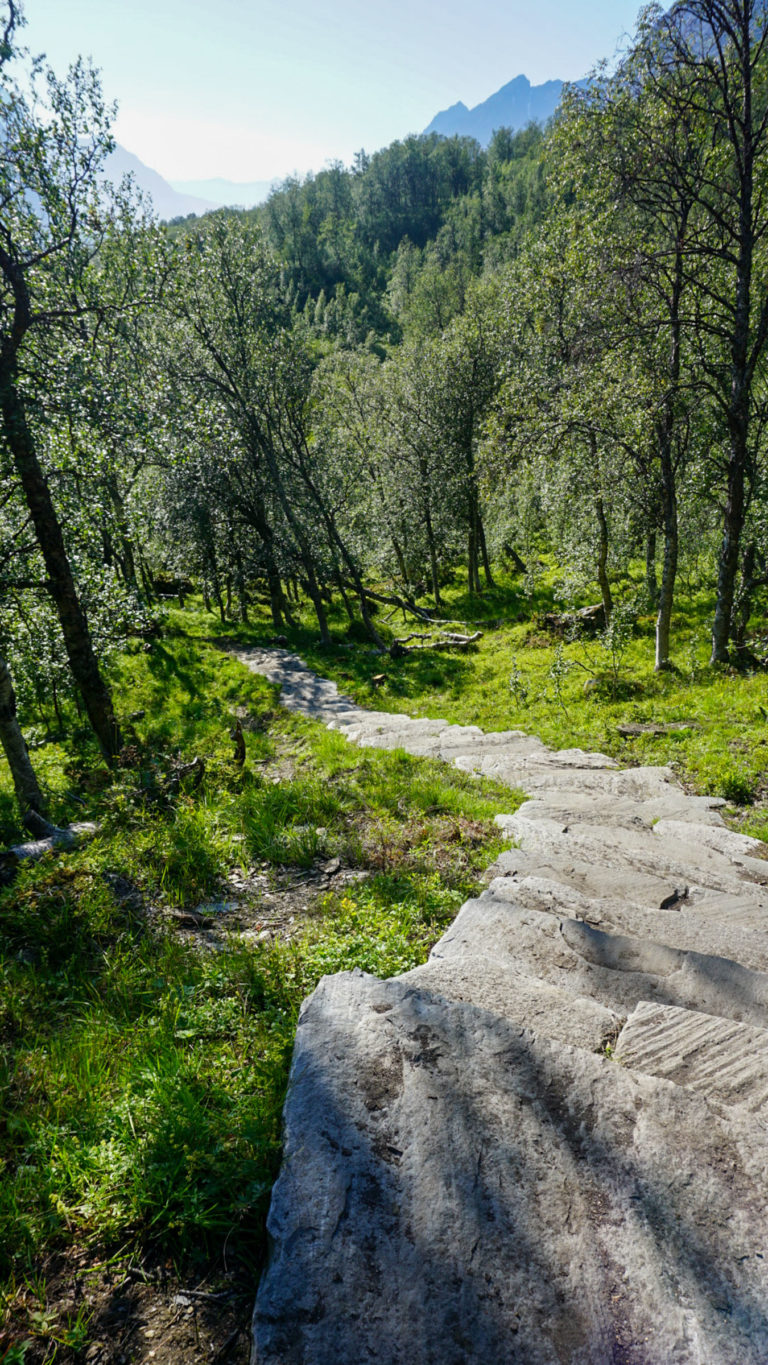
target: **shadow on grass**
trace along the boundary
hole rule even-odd
[[[202,670],[196,674],[188,667],[183,667],[177,657],[159,641],[154,641],[147,660],[149,670],[154,679],[164,681],[177,680],[186,690],[191,698],[200,695],[200,690]]]

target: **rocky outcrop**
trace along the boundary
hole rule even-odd
[[[403,748],[503,780],[534,798],[498,822],[517,846],[500,856],[484,894],[464,906],[423,967],[387,982],[357,972],[325,979],[302,1009],[285,1112],[285,1154],[269,1217],[272,1255],[257,1295],[253,1365],[509,1365],[766,1365],[768,1348],[768,869],[763,845],[727,830],[713,799],[688,797],[665,768],[618,769],[609,757],[573,750],[554,754],[531,736],[363,711],[284,652],[245,660],[283,685],[283,701],[340,729],[358,744]]]

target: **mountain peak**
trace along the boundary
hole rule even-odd
[[[446,136],[468,136],[487,146],[496,129],[505,126],[517,131],[532,122],[544,124],[553,115],[560,102],[564,81],[553,79],[535,87],[523,73],[511,80],[483,102],[469,109],[461,100],[437,114],[425,130],[425,134],[436,133]]]

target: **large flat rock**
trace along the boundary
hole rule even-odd
[[[625,1018],[643,999],[703,1011],[768,1029],[768,974],[754,971],[730,959],[675,948],[626,935],[608,934],[581,921],[530,910],[487,895],[467,902],[432,951],[430,960],[458,960],[477,956],[480,946],[487,959],[550,983],[574,997],[589,997]]]
[[[768,884],[768,862],[741,851],[736,857],[712,845],[712,837],[730,835],[728,830],[715,830],[705,825],[670,821],[676,828],[687,832],[684,838],[645,828],[558,821],[534,818],[518,812],[510,816],[499,816],[496,821],[509,838],[518,842],[524,850],[537,852],[543,859],[569,857],[590,862],[597,867],[610,868],[624,875],[627,892],[631,891],[633,876],[663,877],[696,889],[738,894],[747,886]]]
[[[615,1012],[593,999],[573,996],[570,992],[538,977],[533,977],[495,960],[485,952],[454,957],[433,956],[428,963],[402,975],[399,980],[450,1000],[477,1005],[486,1011],[517,1022],[541,1036],[600,1053],[608,1043],[614,1043],[622,1021]]]
[[[676,1085],[631,1071],[584,1051],[537,1039],[531,1032],[470,1005],[451,1003],[399,981],[381,982],[357,973],[325,979],[302,1011],[286,1108],[285,1159],[268,1218],[272,1252],[254,1310],[254,1365],[578,1365],[764,1365],[768,1358],[768,1267],[766,1185],[768,1154],[764,1136]]]
[[[757,971],[768,972],[768,911],[746,897],[738,898],[713,894],[700,900],[692,896],[666,910],[647,908],[617,896],[589,896],[574,888],[564,876],[547,867],[547,876],[532,875],[499,877],[492,879],[487,890],[495,900],[507,901],[524,908],[547,912],[561,919],[563,915],[581,919],[608,932],[625,933],[680,948],[732,959]],[[746,917],[754,927],[745,928],[742,922]],[[669,886],[667,894],[672,894],[675,887]]]
[[[674,823],[676,833],[680,833],[678,825],[696,822],[726,831],[718,809],[723,803],[720,798],[690,796],[670,785],[663,795],[642,800],[582,791],[553,792],[546,796],[527,801],[519,809],[518,814],[527,818],[551,820],[562,825],[573,823],[587,823],[651,829],[663,820],[668,824]]]
[[[660,909],[664,903],[689,886],[685,879],[670,873],[652,873],[608,865],[596,858],[587,859],[576,850],[540,850],[534,847],[504,851],[498,858],[493,870],[503,878],[514,878],[532,876],[562,885],[589,899],[604,899],[650,909]]]

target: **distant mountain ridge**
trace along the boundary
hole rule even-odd
[[[107,159],[106,170],[107,178],[117,184],[127,174],[132,175],[138,188],[151,197],[155,214],[163,220],[195,214],[201,215],[220,207],[251,208],[264,202],[281,180],[242,182],[234,182],[219,177],[186,181],[168,181],[119,144]],[[561,99],[565,82],[555,79],[534,87],[525,75],[519,75],[477,106],[470,108],[460,101],[436,115],[424,131],[425,135],[436,133],[448,137],[457,135],[473,137],[483,146],[487,146],[495,130],[503,126],[517,131],[532,122],[543,124],[555,113]],[[582,87],[588,84],[586,80],[575,83]]]
[[[543,124],[554,114],[560,102],[565,82],[554,79],[534,87],[525,75],[519,75],[478,105],[470,108],[460,101],[437,115],[425,130],[425,134],[436,133],[446,136],[467,136],[475,138],[482,146],[487,146],[495,130],[503,126],[517,131],[532,122]],[[580,87],[586,86],[587,80],[573,83]]]
[[[272,189],[282,181],[278,180],[247,182],[233,182],[220,177],[188,181],[173,180],[171,183],[175,191],[187,195],[200,196],[218,206],[249,209],[263,203],[269,196]]]
[[[250,208],[261,204],[268,198],[271,191],[280,181],[233,182],[222,178],[214,178],[192,181],[168,181],[119,143],[107,158],[105,168],[106,178],[117,186],[125,175],[131,175],[138,189],[144,194],[150,196],[155,214],[163,221],[192,214],[201,215],[221,207]]]
[[[117,185],[127,174],[132,176],[138,189],[151,197],[155,213],[162,220],[186,216],[192,213],[201,215],[216,207],[217,203],[202,197],[179,193],[159,174],[118,143],[105,161],[105,174],[107,179]]]

